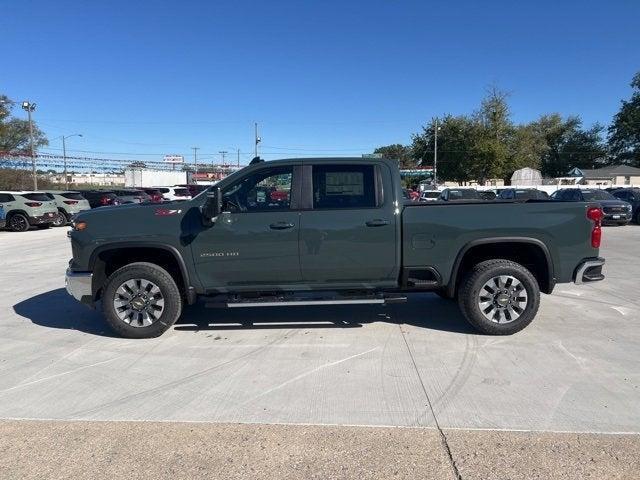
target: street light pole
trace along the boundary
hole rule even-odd
[[[194,153],[194,168],[195,170],[193,179],[195,184],[197,184],[197,177],[196,179],[198,172],[197,153],[197,152],[199,149],[199,147],[192,147],[192,149]]]
[[[31,102],[27,100],[22,103],[22,108],[27,111],[28,115],[29,130],[30,144],[30,150],[32,165],[33,182],[34,186],[34,191],[38,189],[37,177],[36,168],[35,151],[33,134],[33,130],[32,113],[36,108],[36,104]]]
[[[64,172],[65,184],[65,188],[68,189],[69,187],[67,168],[66,144],[66,139],[72,137],[76,136],[80,137],[84,136],[81,134],[71,134],[73,135],[62,136],[63,152]]]
[[[261,139],[258,135],[258,124],[256,121],[254,124],[254,133],[255,145],[255,149],[254,153],[255,153],[254,157],[258,157],[258,145],[261,141]]]
[[[438,119],[436,116],[434,126],[434,165],[433,180],[434,186],[437,186],[437,158],[438,138],[438,134],[439,128],[438,123]]]

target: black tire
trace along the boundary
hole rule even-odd
[[[635,216],[635,220],[634,220],[636,224],[640,224],[640,207],[637,211]]]
[[[480,332],[491,335],[510,335],[523,329],[533,321],[539,307],[540,299],[540,289],[536,279],[529,270],[515,262],[503,259],[495,259],[482,262],[474,266],[468,273],[461,283],[458,298],[459,307],[468,322]],[[527,295],[526,304],[517,318],[505,323],[498,323],[487,318],[481,309],[479,303],[481,297],[480,293],[486,283],[500,275],[513,277],[521,283]],[[491,311],[487,313],[491,315]]]
[[[30,227],[29,222],[27,216],[21,213],[16,213],[12,215],[7,219],[6,226],[9,230],[16,232],[24,232],[28,231]]]
[[[167,271],[155,264],[144,262],[138,262],[124,266],[111,274],[104,285],[102,299],[102,309],[106,320],[115,332],[125,338],[152,338],[160,336],[175,323],[182,313],[182,295],[175,281]],[[132,326],[119,317],[114,304],[118,288],[125,282],[137,279],[143,279],[151,282],[159,288],[164,301],[164,308],[159,317],[148,326]]]
[[[51,224],[55,227],[61,227],[65,226],[69,223],[69,219],[64,211],[59,211],[57,216],[53,223]]]

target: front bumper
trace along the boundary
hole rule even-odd
[[[604,213],[602,221],[603,224],[612,224],[629,223],[632,218],[632,211],[624,211],[626,212]]]
[[[574,277],[574,284],[580,284],[603,280],[605,278],[602,272],[602,268],[606,260],[600,256],[595,258],[589,258],[582,261],[575,270]]]
[[[75,272],[67,268],[65,276],[65,283],[67,292],[77,300],[84,304],[89,305],[93,305],[92,290],[92,272]]]

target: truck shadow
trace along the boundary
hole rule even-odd
[[[408,303],[384,306],[376,305],[356,305],[334,306],[242,308],[236,309],[206,308],[201,304],[186,307],[181,318],[173,328],[177,331],[195,331],[206,330],[217,331],[251,329],[330,328],[359,328],[368,323],[381,322],[412,325],[427,329],[469,334],[476,333],[463,318],[454,302],[442,299],[432,294],[411,294]],[[42,327],[76,330],[95,335],[115,337],[99,311],[88,309],[71,298],[64,289],[60,288],[27,299],[14,305],[13,309],[19,315]]]

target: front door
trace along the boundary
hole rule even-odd
[[[201,282],[206,289],[222,291],[245,290],[264,286],[277,287],[301,281],[298,250],[299,212],[292,209],[294,173],[294,166],[266,167],[249,173],[223,190],[223,212],[217,218],[214,225],[199,232],[192,242],[193,257]]]
[[[399,262],[397,225],[398,219],[389,172],[380,172],[387,166],[362,163],[346,164],[319,163],[305,168],[305,175],[311,174],[311,182],[305,181],[305,185],[311,184],[312,199],[307,200],[312,208],[301,212],[300,257],[303,280],[304,284],[319,284],[338,287],[388,287],[397,285]]]

